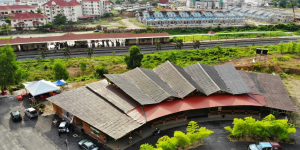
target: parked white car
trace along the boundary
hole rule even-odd
[[[28,118],[33,118],[38,116],[38,111],[36,109],[32,108],[27,108],[27,110],[26,108],[24,112],[25,114]]]

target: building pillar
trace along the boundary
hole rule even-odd
[[[139,39],[137,37],[136,41],[136,45],[140,44],[139,43]]]
[[[130,131],[129,143],[130,146],[132,143],[132,138],[131,133]]]
[[[152,46],[153,44],[153,37],[152,39]]]
[[[119,145],[119,140],[117,140],[117,146],[116,150],[120,150]]]
[[[17,45],[18,50],[21,51],[21,49],[20,45]]]
[[[91,40],[87,40],[87,46],[88,48],[92,47],[91,44]]]

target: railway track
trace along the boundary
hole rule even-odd
[[[287,39],[278,38],[276,39],[269,39],[271,40],[265,39],[258,39],[243,41],[228,41],[224,42],[224,41],[201,42],[201,44],[200,49],[209,48],[214,48],[216,44],[217,45],[221,45],[223,47],[234,47],[236,43],[238,47],[239,46],[252,46],[253,44],[258,45],[269,45],[278,44],[281,42],[286,43],[292,41],[297,41],[297,38],[293,38]],[[95,47],[93,56],[99,56],[112,55],[112,52],[115,52],[116,55],[121,55],[128,54],[129,45],[124,47],[107,47],[100,49],[96,48]],[[18,57],[17,59],[22,61],[23,60],[27,60],[28,58],[35,59],[36,55],[40,55],[38,51],[34,52],[28,53],[17,53]],[[87,55],[84,48],[80,49],[76,49],[73,52],[71,48],[71,57],[83,57],[87,56]],[[149,53],[156,52],[155,45],[141,45],[141,52],[144,53]],[[63,51],[59,50],[56,53],[52,52],[48,53],[47,57],[46,58],[54,57],[55,58],[64,58]],[[170,44],[163,44],[161,50],[162,51],[175,50],[174,46]],[[189,50],[194,49],[192,45],[193,44],[185,44],[182,48],[181,50]]]

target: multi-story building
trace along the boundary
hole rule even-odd
[[[59,14],[63,14],[67,19],[69,21],[77,21],[77,18],[83,16],[82,13],[82,4],[78,2],[75,0],[67,1],[69,2],[62,0],[51,0],[41,6],[43,7],[42,11],[47,15],[49,23],[50,22],[52,22],[55,16]]]
[[[226,9],[234,7],[241,7],[245,0],[187,0],[186,6],[190,8],[205,9]]]
[[[199,11],[189,11],[181,12],[177,11],[169,12],[161,11],[163,12],[156,12],[148,11],[150,12],[137,13],[136,17],[138,21],[150,26],[167,27],[195,27],[211,25],[243,25],[245,22],[244,17],[240,15],[236,15],[229,11],[215,11],[217,12],[207,11],[203,12]]]
[[[280,11],[280,13],[277,12],[277,10],[260,8],[234,8],[230,10],[233,13],[237,15],[241,15],[245,17],[247,19],[256,21],[260,22],[273,23],[289,23],[293,22],[293,16],[291,13],[284,11]]]
[[[108,1],[105,1],[105,5],[104,10],[105,8],[105,13],[111,13],[111,11],[112,3]]]
[[[27,28],[41,26],[47,23],[47,16],[43,14],[35,13],[24,12],[22,13],[14,13],[12,18],[10,19],[11,21],[11,26],[14,27],[23,27]]]
[[[31,11],[36,12],[37,8],[37,6],[23,5],[9,5],[5,6],[0,6],[0,14],[4,15],[8,15],[12,13],[30,12]]]
[[[93,15],[102,16],[105,12],[105,10],[103,9],[105,6],[105,1],[103,0],[81,0],[83,1],[78,1],[82,3],[82,11],[84,16],[89,16]]]

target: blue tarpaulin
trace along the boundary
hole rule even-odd
[[[63,80],[58,80],[54,82],[51,82],[57,86],[66,85],[67,83]]]

